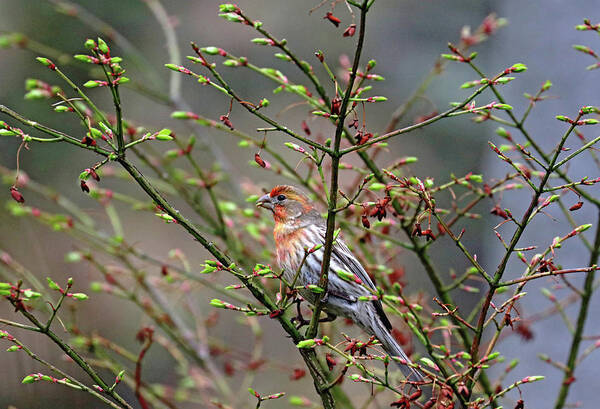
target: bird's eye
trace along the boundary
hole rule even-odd
[[[286,198],[286,196],[282,194],[281,194],[277,196],[277,200],[280,201],[284,201]]]

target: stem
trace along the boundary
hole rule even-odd
[[[25,345],[15,338],[14,337],[10,340],[15,344],[20,346],[22,350],[34,360],[40,363],[69,381],[71,383],[63,383],[63,385],[76,388],[89,393],[100,400],[107,405],[117,409],[123,409],[123,406],[118,405],[96,391],[88,387],[84,384],[48,362],[39,357]]]
[[[214,243],[207,240],[193,224],[184,217],[165,200],[162,196],[137,169],[134,165],[124,158],[120,158],[119,161],[124,168],[135,180],[145,192],[185,229],[207,250],[220,262],[226,266],[232,266],[232,261]],[[323,402],[325,409],[331,409],[335,408],[333,395],[328,391],[322,389],[328,382],[327,376],[324,372],[314,350],[300,349],[300,352],[313,378],[316,390]],[[250,279],[246,278],[240,270],[237,276],[259,302],[260,302],[271,311],[278,310],[278,306],[265,294],[263,289],[256,284]],[[304,339],[291,322],[282,316],[276,317],[283,328],[291,337],[295,344]]]
[[[317,295],[312,318],[306,333],[307,338],[314,338],[317,334],[319,317],[322,307],[322,301],[327,291],[329,269],[334,242],[333,238],[335,227],[335,222],[339,177],[339,164],[341,156],[340,148],[342,135],[344,128],[344,124],[347,114],[347,109],[354,84],[356,78],[364,41],[367,9],[367,1],[365,0],[361,6],[359,34],[351,73],[344,97],[341,105],[339,118],[334,139],[334,145],[333,152],[329,152],[331,159],[331,166],[330,187],[328,205],[326,234],[325,235],[325,243],[319,285],[324,291]]]
[[[61,140],[85,149],[91,150],[105,157],[109,156],[111,152],[98,146],[89,146],[79,141],[78,139],[59,131],[40,124],[24,117],[4,105],[0,105],[0,112],[4,113],[20,122],[24,124],[56,138],[55,140],[42,140],[39,138],[34,139],[35,141],[52,142],[61,141]]]
[[[578,315],[577,322],[567,361],[565,375],[555,405],[555,409],[562,409],[565,405],[569,390],[572,383],[571,379],[575,370],[580,346],[582,339],[584,327],[589,314],[589,308],[590,302],[594,289],[595,269],[587,274],[584,284],[583,292],[580,309]],[[591,253],[589,264],[590,267],[596,265],[600,256],[600,225],[596,227],[596,234],[594,242],[594,246]],[[599,225],[600,223],[600,212],[599,214]]]
[[[458,105],[425,121],[386,133],[378,137],[372,139],[361,145],[356,145],[341,151],[340,153],[342,156],[354,151],[360,150],[377,143],[398,135],[410,132],[428,125],[449,116],[453,113],[460,110],[487,88],[490,84],[486,84],[478,89],[465,100]]]
[[[95,383],[103,389],[108,394],[116,400],[119,404],[128,409],[133,409],[120,395],[113,391],[109,392],[110,386],[104,382],[91,366],[73,349],[53,332],[40,323],[35,316],[23,309],[19,311],[43,333],[47,336],[57,345],[81,368],[93,379]]]
[[[526,227],[530,221],[530,217],[537,207],[539,199],[550,176],[558,158],[567,139],[574,129],[576,125],[572,124],[563,135],[549,164],[548,168],[541,181],[538,188],[534,190],[534,195],[516,230],[513,235],[510,243],[495,273],[481,310],[477,325],[477,329],[471,347],[471,361],[473,365],[478,361],[479,351],[479,347],[483,333],[487,313],[499,283],[505,271],[509,259],[512,254]],[[579,114],[575,123],[580,120],[581,114]],[[472,382],[469,382],[470,386],[472,386]]]

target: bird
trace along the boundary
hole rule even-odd
[[[278,185],[257,200],[256,205],[272,212],[275,224],[273,233],[276,246],[276,258],[286,281],[291,284],[297,274],[296,284],[303,287],[319,284],[323,260],[326,229],[326,222],[306,194],[296,187],[287,185]],[[411,366],[411,361],[391,333],[392,326],[384,311],[380,300],[362,301],[358,297],[373,295],[366,287],[375,291],[375,285],[361,264],[349,249],[339,235],[333,245],[330,261],[327,290],[322,302],[325,311],[328,315],[348,317],[368,334],[377,338],[387,354],[404,360],[406,364],[397,363],[407,380],[418,382],[424,381],[421,373]],[[298,291],[304,299],[314,305],[317,300],[317,294],[306,288],[302,288]],[[362,285],[354,281],[347,281],[339,276],[338,271],[354,274]],[[317,250],[306,255],[306,249],[313,249],[317,246]]]

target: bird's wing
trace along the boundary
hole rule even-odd
[[[361,264],[351,252],[345,243],[339,238],[338,238],[334,244],[332,252],[332,257],[338,259],[338,265],[347,266],[348,271],[354,274],[368,287],[372,289],[376,288],[370,277]]]
[[[334,270],[336,268],[341,268],[356,275],[364,284],[367,287],[371,289],[376,289],[375,285],[370,277],[358,260],[352,253],[342,239],[338,237],[333,246],[330,270]],[[392,328],[392,326],[383,309],[381,302],[377,300],[372,301],[372,302],[379,317],[384,325],[388,330]],[[321,226],[323,240],[325,240],[325,225]],[[337,279],[337,275],[334,272],[333,276]]]

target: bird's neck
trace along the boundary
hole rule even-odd
[[[314,217],[311,211],[308,213],[301,213],[294,217],[289,217],[281,218],[275,217],[274,235],[276,242],[280,239],[283,239],[290,235],[296,234],[299,230],[311,224],[312,217]],[[320,217],[316,212],[315,214]]]
[[[299,229],[303,227],[302,223],[298,223],[300,219],[287,219],[285,220],[276,221],[274,229],[274,237],[276,242],[281,239],[289,235],[295,233]]]

